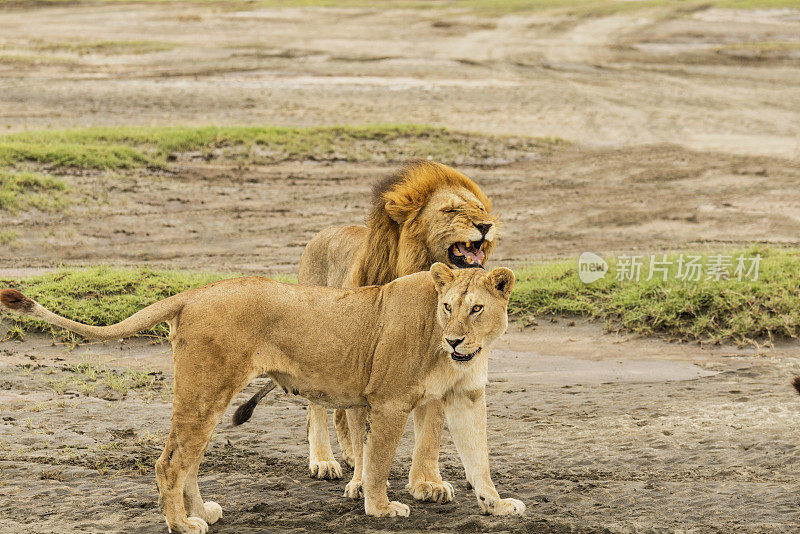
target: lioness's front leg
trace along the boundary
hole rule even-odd
[[[368,412],[363,455],[363,489],[365,501],[365,514],[380,517],[407,516],[411,513],[408,505],[395,501],[389,501],[387,494],[387,484],[392,461],[406,425],[411,408],[395,404],[387,405],[376,405],[372,404]]]
[[[416,407],[413,412],[414,421],[415,444],[407,489],[416,500],[446,503],[453,500],[454,490],[451,484],[442,480],[439,468],[439,453],[442,431],[445,419],[444,406],[441,401],[435,400]]]
[[[501,499],[491,479],[489,468],[486,423],[485,388],[479,390],[449,397],[445,407],[447,422],[454,442],[466,472],[467,481],[472,485],[482,511],[487,514],[495,515],[524,514],[526,506],[521,501],[509,498]]]

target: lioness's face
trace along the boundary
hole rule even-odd
[[[479,269],[453,270],[441,263],[436,263],[430,269],[438,294],[437,318],[443,330],[442,347],[456,365],[464,365],[487,349],[507,328],[507,306],[509,297],[515,281],[513,272],[505,268],[497,268],[488,273]]]
[[[485,206],[468,190],[461,188],[454,189],[448,188],[439,190],[433,194],[419,216],[419,222],[427,231],[427,245],[434,260],[444,263],[453,268],[481,267],[492,250],[497,234],[497,219],[488,213]]]

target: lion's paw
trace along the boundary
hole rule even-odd
[[[213,501],[209,501],[204,503],[204,512],[202,517],[205,522],[209,525],[216,523],[223,515],[222,507],[217,503]]]
[[[390,501],[387,506],[374,507],[365,503],[365,513],[368,515],[378,517],[394,517],[398,516],[407,517],[410,515],[410,507],[402,503],[395,501]]]
[[[352,469],[355,467],[355,458],[353,454],[347,452],[343,452],[343,459],[346,464]]]
[[[168,522],[168,529],[170,533],[183,534],[207,534],[209,529],[208,524],[202,518],[196,517],[188,517],[180,524],[170,527]]]
[[[362,482],[361,480],[356,481],[352,480],[346,485],[344,492],[344,496],[350,499],[357,500],[363,497]]]
[[[506,498],[498,501],[488,512],[492,515],[502,516],[509,515],[524,515],[526,510],[525,504],[519,500],[511,498]]]
[[[311,477],[319,479],[327,479],[332,480],[342,478],[342,469],[340,465],[336,460],[322,461],[311,460],[309,466]]]
[[[407,488],[415,500],[427,502],[436,502],[442,504],[447,503],[452,501],[454,497],[454,487],[449,483],[444,481],[440,482],[423,481],[412,485],[408,484]]]

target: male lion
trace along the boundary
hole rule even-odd
[[[0,291],[0,304],[14,312],[32,316],[90,338],[121,339],[161,322],[169,322],[174,361],[174,397],[171,427],[165,448],[155,467],[160,502],[169,528],[175,532],[204,534],[223,513],[218,503],[202,501],[197,482],[198,468],[214,428],[233,397],[255,377],[263,373],[284,388],[319,403],[338,408],[363,407],[363,419],[349,421],[354,443],[363,443],[363,455],[355,458],[358,468],[363,461],[363,490],[366,515],[381,516],[409,516],[409,506],[387,498],[387,482],[392,460],[411,411],[431,402],[443,402],[449,428],[482,512],[496,515],[523,514],[526,506],[516,499],[500,499],[490,476],[486,435],[485,385],[487,381],[488,348],[507,328],[507,302],[515,280],[512,271],[500,267],[488,273],[479,269],[453,270],[438,262],[428,271],[402,277],[384,286],[343,289],[285,284],[263,278],[241,278],[221,281],[159,301],[115,325],[103,327],[87,326],[54,314],[14,289]]]
[[[471,179],[447,166],[435,162],[416,161],[377,185],[373,192],[372,208],[366,226],[348,226],[327,228],[315,236],[307,245],[301,259],[298,280],[303,284],[349,288],[385,284],[398,277],[429,269],[434,262],[441,262],[457,268],[482,266],[494,248],[498,222],[491,214],[491,201]],[[438,466],[438,456],[445,413],[440,403],[430,403],[414,411],[415,445],[408,487],[414,499],[447,502],[453,499],[453,486],[442,480]],[[334,459],[327,427],[327,412],[321,405],[311,403],[308,408],[309,467],[312,477],[336,479],[342,476],[341,465]],[[335,419],[338,440],[347,463],[355,468],[355,454],[345,410],[336,410]],[[268,384],[236,412],[233,424],[240,424],[249,418],[254,407],[273,385]],[[353,481],[361,476],[355,471]],[[339,356],[332,350],[331,359]]]

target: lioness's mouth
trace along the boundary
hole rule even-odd
[[[448,249],[448,255],[450,261],[454,267],[459,268],[482,267],[482,263],[485,257],[485,252],[481,249],[486,241],[482,239],[480,241],[464,242],[457,242],[452,244]]]
[[[452,359],[456,361],[463,362],[469,361],[475,356],[483,349],[479,348],[473,352],[469,354],[464,354],[454,351],[451,355]]]

